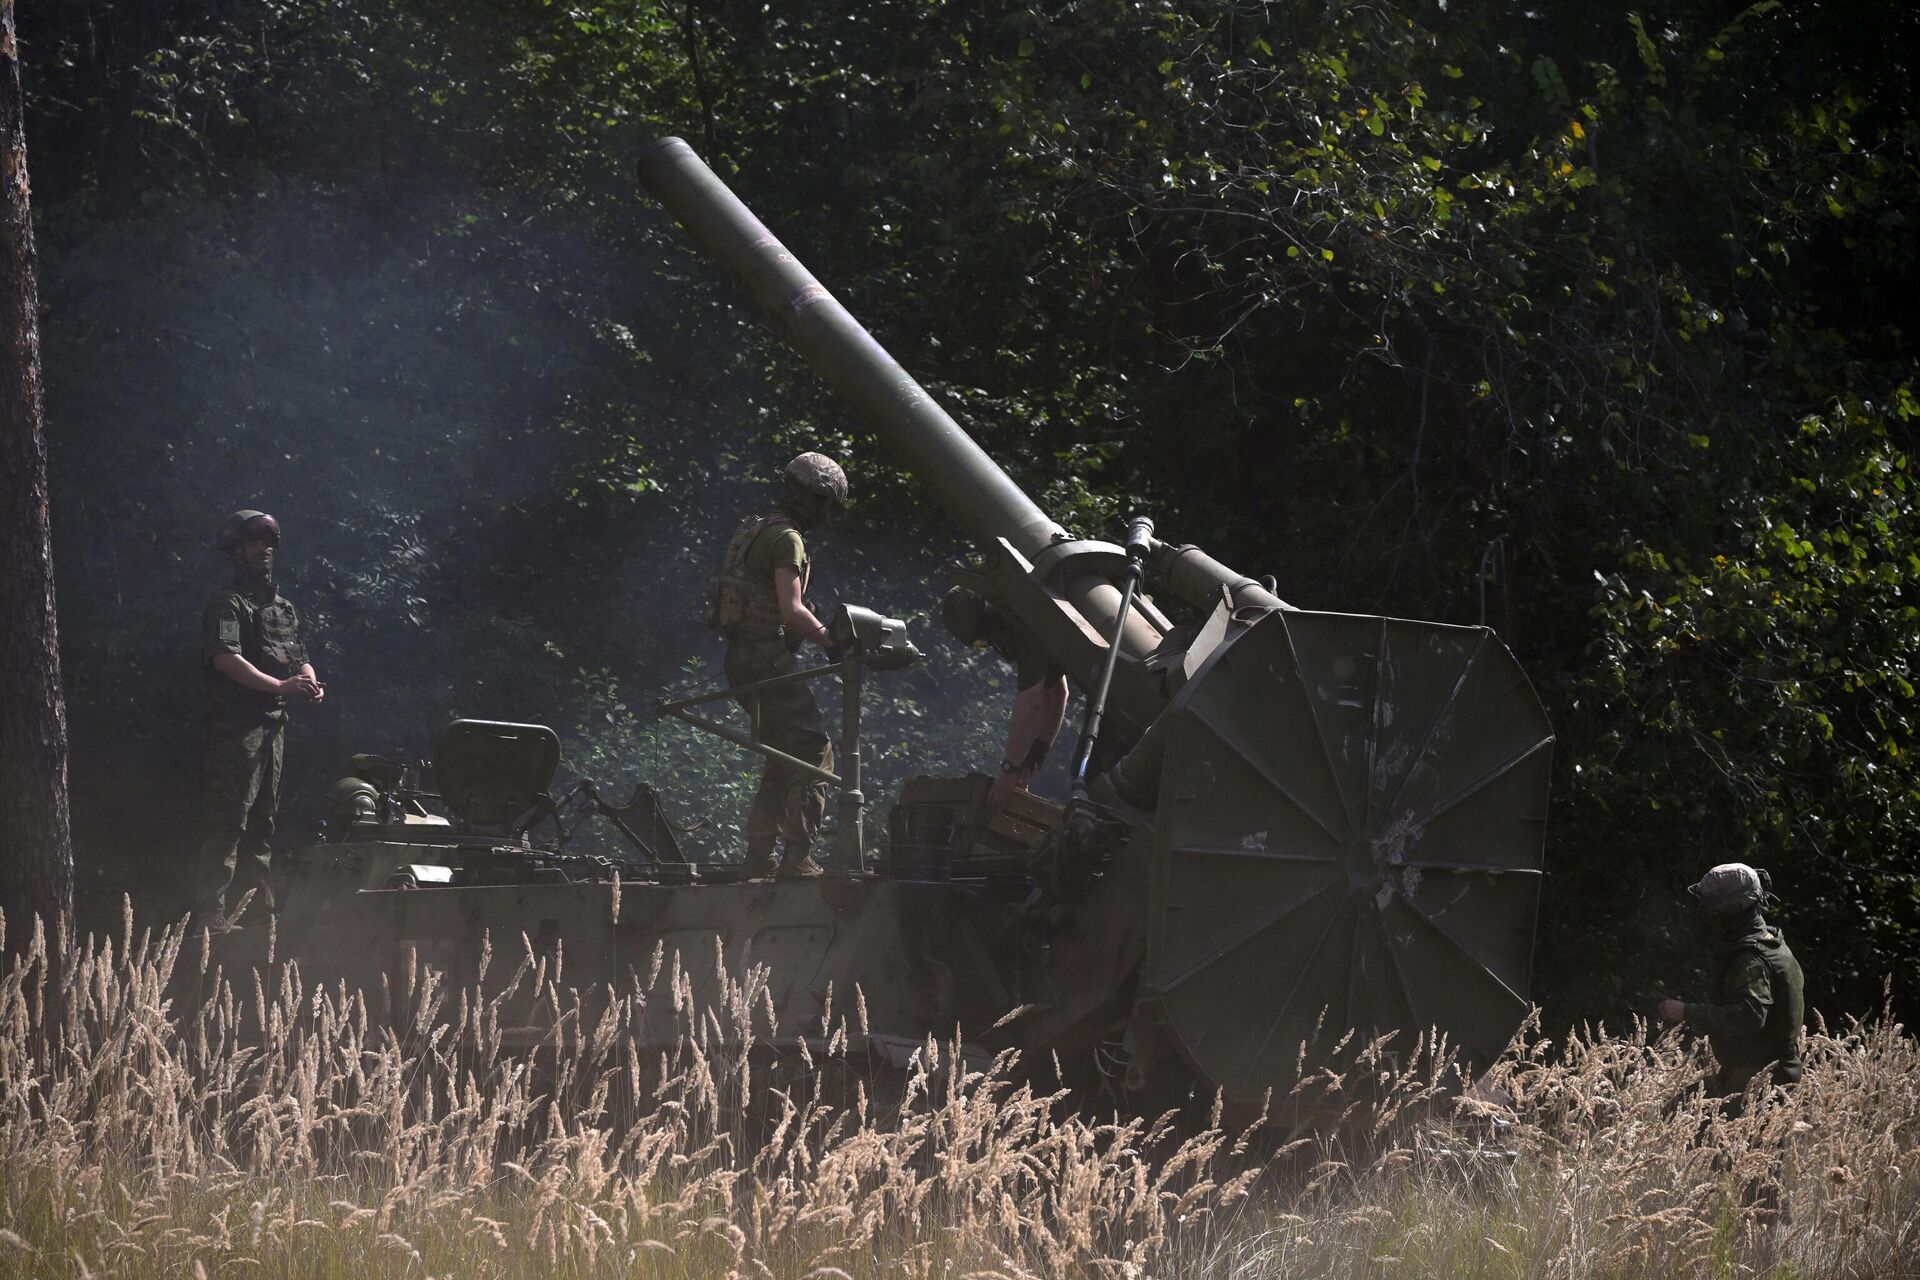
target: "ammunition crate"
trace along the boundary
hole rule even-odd
[[[1030,793],[1014,793],[997,811],[988,803],[992,778],[975,773],[957,778],[914,777],[905,783],[888,820],[889,845],[884,867],[888,875],[902,879],[928,880],[1024,873],[1029,853],[1061,820],[1062,807]]]

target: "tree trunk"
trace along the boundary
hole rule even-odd
[[[59,663],[51,554],[46,447],[43,432],[35,260],[13,0],[0,0],[0,249],[0,910],[5,910],[8,944],[24,946],[37,913],[57,938],[71,923],[73,868],[67,796],[67,734]]]

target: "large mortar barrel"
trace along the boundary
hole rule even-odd
[[[638,174],[648,189],[777,326],[830,386],[847,398],[866,423],[958,522],[985,547],[1003,537],[1029,559],[1066,535],[845,309],[702,161],[683,139],[668,137],[647,148],[638,162]]]

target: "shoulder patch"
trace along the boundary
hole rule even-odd
[[[241,640],[241,630],[239,620],[231,618],[224,618],[219,621],[218,634],[220,642],[238,644]]]

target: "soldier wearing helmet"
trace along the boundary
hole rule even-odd
[[[812,566],[804,538],[847,501],[846,474],[834,460],[814,451],[794,457],[782,471],[782,491],[772,511],[741,521],[727,547],[719,574],[714,580],[707,615],[708,625],[728,641],[724,670],[730,685],[739,686],[796,671],[799,648],[811,642],[838,656],[826,629],[806,601]],[[789,878],[822,874],[810,851],[826,808],[826,784],[780,761],[768,759],[746,821],[746,862],[750,875]],[[806,683],[793,683],[740,698],[754,719],[758,741],[829,772],[834,766],[834,752],[811,688]],[[776,861],[775,841],[784,845]]]
[[[1738,862],[1714,866],[1688,892],[1719,940],[1711,998],[1704,1002],[1684,1002],[1668,996],[1655,1006],[1659,1018],[1671,1024],[1683,1023],[1707,1036],[1719,1067],[1711,1086],[1715,1097],[1738,1098],[1754,1076],[1771,1066],[1773,1083],[1789,1084],[1801,1077],[1800,1035],[1804,1016],[1804,978],[1780,931],[1765,922],[1761,908],[1773,900],[1766,873]]]
[[[279,523],[264,511],[242,510],[232,513],[221,526],[214,545],[232,561],[233,579],[204,608],[201,637],[201,660],[207,700],[203,786],[204,836],[195,870],[195,916],[216,930],[230,927],[225,911],[243,893],[254,892],[253,906],[271,908],[269,883],[270,843],[277,811],[288,701],[317,704],[325,697],[305,649],[296,610],[277,590],[273,571],[280,539]]]
[[[996,807],[1015,791],[1027,791],[1063,725],[1068,692],[1064,671],[1040,645],[1033,632],[973,590],[957,585],[942,600],[942,618],[950,633],[972,649],[991,649],[1015,671],[1017,686],[1006,749],[989,797]]]

